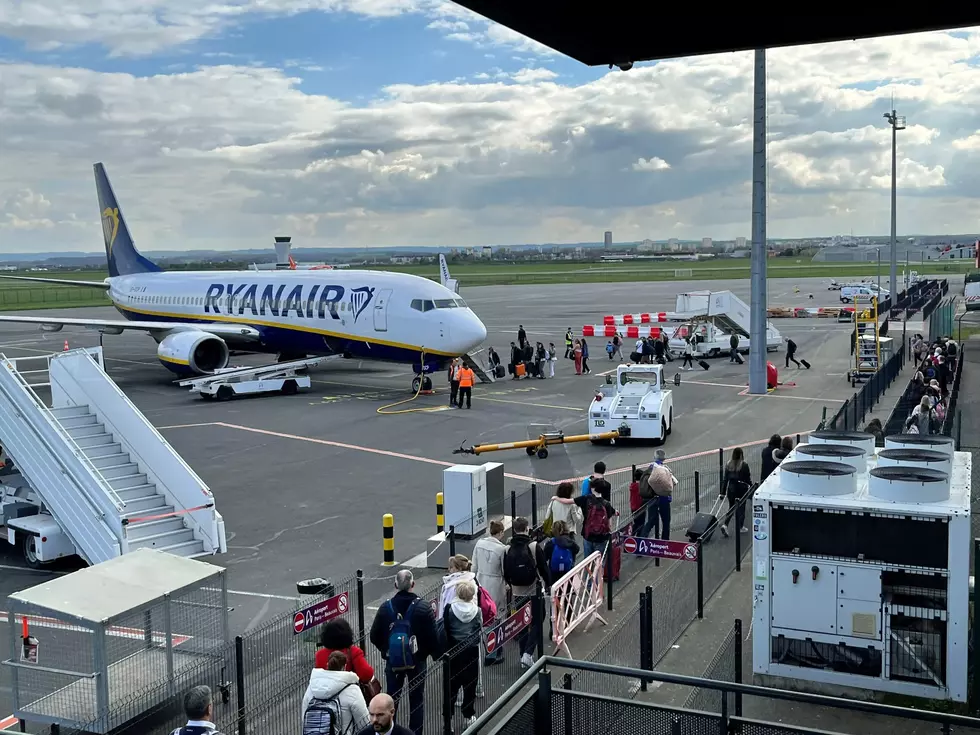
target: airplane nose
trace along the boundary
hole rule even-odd
[[[474,349],[484,342],[487,336],[487,329],[480,319],[474,313],[466,314],[466,318],[460,326],[458,332],[454,326],[452,333],[453,337],[459,340],[460,354],[465,353]]]

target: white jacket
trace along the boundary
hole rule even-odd
[[[506,604],[506,584],[504,578],[503,562],[507,547],[498,539],[488,535],[480,539],[475,545],[472,558],[472,568],[480,585],[484,587],[495,603],[499,611],[503,611]]]
[[[369,724],[370,719],[363,695],[358,685],[357,673],[345,671],[332,671],[314,668],[311,673],[309,683],[302,702],[302,712],[304,716],[310,703],[313,698],[328,700],[335,698],[340,710],[340,723],[335,732],[342,733],[355,733]]]
[[[456,598],[456,588],[459,583],[463,581],[469,581],[476,582],[476,577],[470,570],[466,572],[455,572],[443,577],[444,582],[440,597],[439,607],[436,614],[436,619],[441,621],[446,606],[452,603]]]
[[[567,523],[570,530],[574,532],[576,536],[581,537],[582,528],[584,521],[584,517],[582,511],[574,502],[573,498],[561,498],[557,496],[553,496],[545,513],[545,519],[551,514],[553,522],[561,521]]]

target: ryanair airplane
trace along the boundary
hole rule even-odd
[[[207,374],[227,366],[231,350],[278,354],[280,360],[326,355],[412,364],[416,374],[414,389],[423,374],[443,369],[449,361],[478,347],[486,337],[486,327],[457,294],[440,284],[418,276],[380,271],[334,270],[225,271],[165,272],[137,251],[102,164],[96,162],[94,169],[110,277],[101,282],[10,276],[17,279],[103,289],[124,319],[98,319],[33,316],[0,316],[0,322],[35,323],[47,331],[59,331],[66,326],[80,326],[115,335],[131,329],[147,332],[158,344],[157,355],[164,366],[180,376]]]

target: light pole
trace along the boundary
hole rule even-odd
[[[878,297],[880,300],[881,282],[881,269],[880,246],[875,250],[877,250],[877,279]]]
[[[904,116],[899,117],[894,109],[890,113],[886,113],[882,116],[888,121],[892,129],[891,182],[891,229],[890,252],[890,292],[894,298],[897,294],[897,219],[897,131],[906,129],[906,120]]]

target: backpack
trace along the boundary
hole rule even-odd
[[[522,544],[515,545],[512,541],[504,557],[504,572],[505,580],[513,586],[527,587],[534,584],[537,578],[536,564],[528,545]]]
[[[552,543],[552,551],[550,561],[550,569],[556,579],[571,570],[574,565],[573,557],[570,549],[559,545],[555,539]]]
[[[341,720],[341,709],[338,699],[342,691],[355,684],[348,684],[335,695],[329,699],[312,699],[303,715],[303,724],[302,735],[341,735],[342,731],[338,728]],[[345,730],[350,730],[350,724]]]
[[[394,619],[389,628],[388,663],[393,672],[412,671],[415,667],[414,655],[418,652],[417,638],[412,631],[412,616],[417,599],[414,599],[409,605],[404,616],[396,612],[391,601],[387,602]]]
[[[497,615],[497,607],[495,602],[483,586],[478,585],[478,605],[481,611],[483,625],[487,626],[495,620]]]
[[[671,497],[673,489],[673,480],[670,472],[666,467],[659,465],[655,465],[649,469],[650,475],[645,475],[647,479],[647,484],[653,494],[649,497]],[[641,497],[643,493],[643,484],[641,480]]]
[[[609,517],[606,510],[606,503],[598,497],[590,499],[583,529],[583,537],[587,540],[600,537],[608,536],[610,532],[609,523]]]

